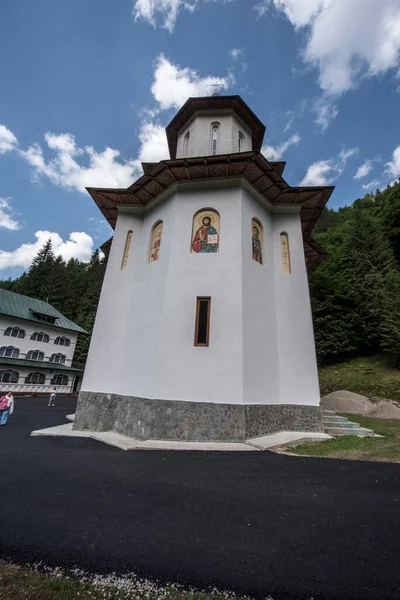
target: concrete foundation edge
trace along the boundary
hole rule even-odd
[[[204,403],[140,398],[120,395],[86,391],[80,391],[73,428],[82,431],[113,431],[140,440],[160,440],[204,442],[210,441],[221,442],[245,441],[247,439],[281,431],[323,432],[321,407],[317,406],[295,405],[241,405]]]

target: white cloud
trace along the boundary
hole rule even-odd
[[[306,174],[299,184],[301,186],[323,186],[331,183],[342,173],[349,158],[358,152],[358,148],[351,148],[347,149],[342,149],[337,158],[317,161],[308,167]]]
[[[392,156],[392,160],[385,164],[385,171],[391,178],[398,179],[400,176],[400,146],[397,146],[393,152]]]
[[[354,179],[360,179],[368,175],[372,169],[373,165],[372,160],[367,159],[357,170],[354,176]]]
[[[263,146],[261,151],[268,160],[273,161],[277,161],[281,159],[284,154],[291,145],[295,145],[299,143],[301,138],[298,134],[293,134],[287,141],[280,144],[281,145],[275,146],[267,145]]]
[[[165,159],[169,159],[169,153],[165,129],[162,125],[149,122],[143,122],[141,126],[139,137],[141,144],[139,152],[139,161],[148,162],[157,162]]]
[[[362,186],[364,190],[368,190],[370,191],[374,190],[379,186],[380,182],[378,179],[375,179],[366,184],[363,184]]]
[[[332,120],[336,118],[338,114],[338,110],[337,106],[330,101],[326,96],[323,96],[316,101],[313,109],[316,114],[315,122],[320,126],[323,132],[327,129],[330,124]]]
[[[15,150],[18,144],[18,141],[15,135],[4,125],[0,124],[0,154],[4,154],[10,151]]]
[[[157,26],[157,18],[160,17],[162,21],[162,27],[167,29],[171,33],[174,29],[178,15],[181,10],[186,10],[193,12],[199,0],[134,0],[133,13],[135,20],[142,19],[148,22],[155,27]]]
[[[243,48],[234,48],[230,50],[229,53],[234,60],[237,60],[243,53]]]
[[[34,178],[46,177],[55,185],[84,192],[86,186],[107,187],[127,187],[133,182],[137,175],[138,169],[137,161],[132,160],[122,161],[117,160],[120,155],[119,151],[107,146],[103,152],[96,152],[92,146],[81,148],[76,145],[75,138],[71,133],[57,134],[46,132],[45,138],[48,148],[55,153],[55,157],[47,161],[39,144],[32,145],[25,151],[19,151],[20,155],[34,168]],[[78,160],[89,162],[87,167]]]
[[[157,57],[155,63],[154,80],[151,90],[161,110],[166,110],[172,108],[180,108],[189,97],[196,96],[210,96],[213,90],[211,86],[216,84],[220,85],[221,89],[225,90],[235,83],[232,73],[226,77],[218,77],[212,76],[200,77],[196,71],[187,67],[183,68],[171,62],[162,54]]]
[[[13,218],[12,213],[10,215],[11,207],[10,202],[10,198],[0,197],[0,228],[7,229],[13,231],[20,229],[20,225],[18,221]]]
[[[370,77],[380,75],[391,69],[398,69],[400,52],[400,0],[264,0],[259,5],[259,12],[264,13],[271,4],[279,11],[283,12],[296,30],[306,28],[306,43],[303,53],[304,62],[317,68],[319,72],[319,84],[323,91],[331,95],[339,95],[356,86],[362,77]]]
[[[68,240],[64,241],[58,233],[46,231],[38,231],[35,233],[36,241],[31,243],[26,243],[11,251],[0,250],[0,270],[11,267],[28,268],[36,254],[41,249],[48,239],[52,239],[54,255],[60,255],[66,260],[75,258],[83,262],[89,262],[91,256],[93,251],[93,239],[85,232],[71,232]]]

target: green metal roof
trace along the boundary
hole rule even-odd
[[[20,359],[4,357],[0,357],[0,367],[5,366],[30,367],[34,369],[32,370],[45,368],[46,369],[79,372],[83,372],[83,369],[71,367],[65,365],[60,363],[55,363],[47,361],[41,361]]]
[[[0,288],[0,314],[40,323],[40,324],[81,333],[89,333],[64,316],[57,310],[47,302],[13,292]],[[56,319],[55,323],[45,323],[38,318],[34,313],[39,313]]]

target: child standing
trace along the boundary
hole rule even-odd
[[[50,395],[49,402],[48,406],[55,406],[56,393],[56,389],[55,387]]]

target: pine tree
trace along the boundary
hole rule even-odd
[[[396,366],[400,367],[400,274],[397,270],[391,272],[388,276],[386,285],[387,293],[384,300],[382,315],[381,338],[381,345],[384,350],[396,357]]]
[[[49,239],[39,251],[33,260],[26,276],[24,284],[25,294],[45,301],[48,299],[50,292],[53,268],[55,260],[51,239]]]

